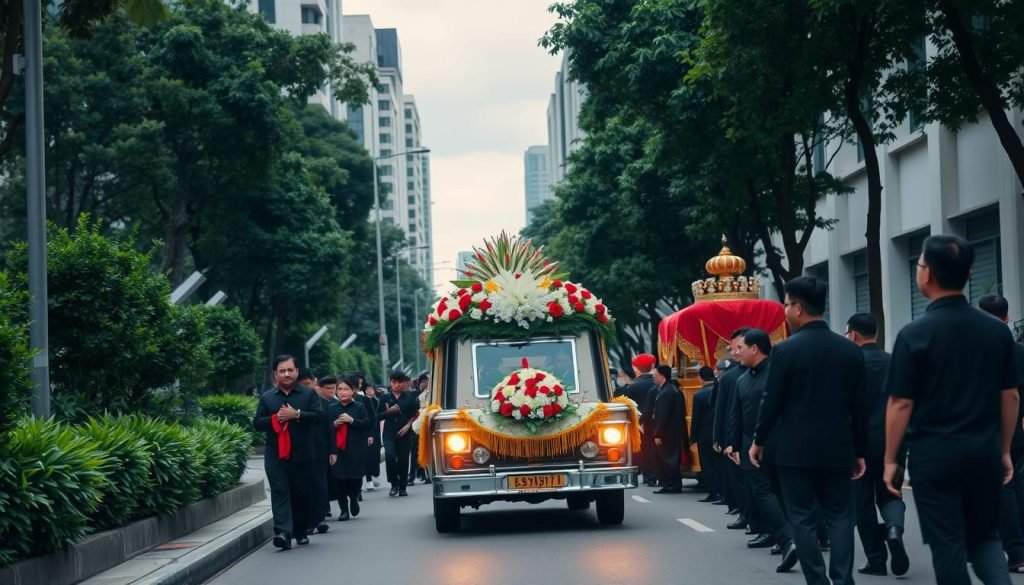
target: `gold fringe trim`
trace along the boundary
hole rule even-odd
[[[482,425],[462,408],[456,413],[456,421],[469,429],[469,433],[473,441],[482,445],[495,454],[500,456],[533,459],[560,455],[571,451],[584,441],[592,438],[597,434],[600,424],[610,417],[611,412],[604,404],[598,403],[594,409],[579,423],[558,433],[538,436],[518,436],[497,432]]]
[[[428,406],[423,414],[424,420],[420,428],[418,439],[418,456],[417,458],[418,466],[424,469],[428,469],[431,463],[432,455],[431,449],[432,445],[433,434],[431,426],[431,418],[434,413],[441,410],[441,406],[435,403]]]
[[[624,404],[629,407],[629,411],[628,418],[630,427],[629,431],[630,435],[630,440],[633,453],[639,453],[641,450],[641,435],[639,418],[639,414],[635,403],[627,397],[621,396],[612,398],[613,402]]]

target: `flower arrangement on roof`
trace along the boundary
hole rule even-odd
[[[423,328],[422,336],[424,351],[431,352],[448,335],[482,338],[526,338],[541,335],[573,335],[587,329],[596,330],[608,338],[614,334],[613,318],[600,298],[580,284],[567,280],[567,274],[559,273],[557,263],[545,257],[542,248],[535,248],[531,241],[503,233],[499,236],[485,241],[484,248],[473,248],[474,258],[463,270],[464,279],[453,281],[455,288],[435,302]]]

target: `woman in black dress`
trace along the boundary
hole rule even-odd
[[[373,440],[368,449],[366,459],[365,479],[366,479],[365,487],[368,492],[379,486],[379,478],[381,470],[381,454],[382,444],[381,440],[382,402],[373,384],[368,384],[361,379],[365,399],[364,404],[367,408],[372,410],[371,415],[372,423],[368,433]]]
[[[331,472],[335,482],[337,500],[340,508],[338,521],[346,521],[360,513],[358,498],[361,490],[362,479],[366,469],[367,439],[371,419],[364,405],[354,399],[359,380],[353,376],[347,376],[338,383],[337,392],[338,402],[330,405],[327,411],[327,416],[335,429],[335,444],[337,448],[337,456],[333,456]]]

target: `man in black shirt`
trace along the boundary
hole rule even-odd
[[[652,354],[639,354],[632,359],[631,364],[634,370],[635,379],[624,391],[624,395],[628,397],[635,402],[640,413],[639,419],[642,429],[640,467],[646,485],[651,486],[657,484],[657,475],[658,463],[653,441],[653,428],[654,400],[657,394],[657,387],[654,381],[651,371],[655,364],[656,360]]]
[[[654,407],[653,436],[659,464],[659,482],[662,487],[653,492],[658,494],[673,493],[680,493],[682,489],[682,478],[679,468],[683,448],[687,448],[686,417],[685,397],[672,379],[670,366],[659,365],[655,367],[654,380],[658,387],[658,392]]]
[[[333,403],[337,402],[336,395],[338,380],[336,376],[326,376],[317,380],[314,389],[320,399],[321,408],[325,414],[323,424],[323,433],[315,434],[317,458],[315,464],[315,476],[312,518],[312,525],[316,525],[317,532],[324,533],[330,529],[325,520],[331,515],[330,503],[333,480],[331,474],[330,455],[336,451],[334,444],[336,432],[332,421],[326,417],[327,410]]]
[[[727,485],[725,492],[727,498],[731,495],[733,501],[729,502],[729,513],[737,513],[739,518],[726,526],[731,529],[742,529],[747,527],[750,508],[750,499],[745,477],[739,466],[733,464],[731,455],[735,449],[730,449],[729,439],[732,435],[732,422],[729,416],[731,409],[737,381],[747,371],[738,361],[738,341],[750,328],[742,327],[732,332],[730,339],[730,354],[733,364],[719,376],[718,393],[716,400],[714,442],[722,452],[727,462],[724,475]]]
[[[384,396],[384,424],[382,436],[385,450],[386,469],[388,480],[391,485],[389,496],[407,496],[407,484],[413,433],[411,431],[411,425],[417,417],[419,408],[418,397],[409,391],[410,377],[404,372],[396,370],[390,374],[391,393]]]
[[[704,502],[715,502],[721,498],[721,493],[719,477],[719,467],[712,447],[713,437],[714,414],[712,398],[717,381],[713,370],[707,366],[702,366],[699,371],[699,376],[703,382],[702,387],[693,397],[693,412],[691,420],[690,440],[697,444],[701,470],[701,477],[707,489],[707,495],[699,501]]]
[[[1024,515],[1024,474],[1015,473],[1011,482],[1003,487],[1001,494],[1000,535],[1008,558],[1008,564],[1010,572],[1019,572],[1024,565]],[[1011,443],[1011,456],[1016,470],[1021,469],[1024,464],[1024,412],[1024,399],[1020,403],[1018,420]],[[1008,322],[1008,301],[1000,295],[991,294],[982,296],[978,303],[979,308],[1001,320],[1004,324]],[[1017,371],[1019,380],[1024,381],[1024,344],[1017,342],[1015,346]]]
[[[891,569],[896,576],[904,575],[910,567],[902,538],[905,522],[906,503],[890,493],[882,480],[885,433],[885,412],[888,399],[883,387],[891,356],[876,345],[877,322],[871,313],[857,313],[848,319],[845,336],[862,348],[865,360],[865,394],[868,407],[868,447],[865,459],[866,467],[865,475],[854,482],[854,490],[857,528],[868,562],[857,570],[861,573],[882,576],[887,575],[886,562],[889,557],[886,547],[887,542],[892,554]],[[906,446],[900,449],[898,460],[905,466]],[[881,526],[877,521],[876,507],[883,520]],[[896,481],[902,484],[902,474]]]
[[[318,394],[296,383],[297,371],[295,358],[287,354],[274,358],[275,387],[263,393],[259,401],[253,422],[254,429],[266,432],[266,444],[264,457],[267,479],[270,486],[275,535],[273,541],[275,546],[285,550],[290,549],[292,536],[299,545],[307,544],[312,510],[310,489],[314,482],[314,461],[315,457],[314,434],[323,432],[323,415]]]
[[[804,577],[808,585],[853,584],[854,540],[854,515],[852,481],[863,475],[867,438],[867,418],[863,392],[864,364],[863,352],[853,343],[830,330],[822,317],[825,305],[826,285],[814,277],[798,277],[785,284],[785,316],[793,336],[774,347],[758,422],[749,455],[753,465],[760,465],[765,444],[771,441],[776,447],[776,461],[782,495]],[[817,535],[819,514],[826,524],[831,543],[831,550],[827,574]]]
[[[901,495],[895,483],[898,472],[898,451],[909,425],[910,456],[909,464],[924,540],[931,548],[937,585],[968,585],[971,581],[966,566],[968,561],[984,584],[1009,584],[1008,568],[998,536],[1000,488],[1014,476],[1010,447],[1019,408],[1018,384],[1013,337],[1005,325],[970,306],[961,292],[969,279],[974,253],[970,244],[956,236],[938,235],[926,239],[916,267],[916,282],[923,295],[931,301],[924,316],[904,327],[896,338],[886,384],[889,400],[886,416],[885,480],[893,495]]]

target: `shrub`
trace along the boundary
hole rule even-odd
[[[224,420],[204,418],[198,421],[190,430],[203,456],[201,465],[202,477],[201,489],[205,498],[218,494],[234,487],[244,471],[251,445],[251,437],[248,432]]]
[[[196,442],[186,429],[179,426],[139,415],[123,416],[122,423],[152,446],[152,465],[150,469],[150,475],[153,481],[152,488],[141,494],[139,511],[144,515],[168,513],[200,499],[200,479],[197,469],[200,465]]]
[[[112,458],[91,439],[77,433],[66,425],[57,422],[25,418],[8,435],[0,453],[0,536],[0,562],[8,562],[15,557],[50,552],[68,545],[86,535],[90,530],[89,519],[99,506],[110,486],[108,477],[116,471]]]
[[[102,501],[92,519],[94,526],[99,529],[106,529],[126,523],[137,515],[147,515],[148,511],[139,509],[140,496],[152,489],[153,480],[150,475],[153,464],[153,448],[149,442],[138,434],[121,419],[106,415],[100,418],[93,418],[76,429],[78,434],[90,438],[111,458],[116,472],[109,475],[111,486],[105,493]]]
[[[28,345],[28,329],[20,324],[26,321],[28,295],[22,291],[16,291],[11,287],[6,273],[0,272],[0,364],[4,364],[5,372],[0,378],[0,434],[11,428],[19,416],[27,411],[31,397],[30,364],[31,355]]]
[[[221,418],[248,433],[251,438],[251,444],[262,444],[265,434],[252,429],[252,423],[259,400],[257,397],[228,394],[215,395],[200,397],[198,403],[203,416]]]
[[[228,387],[243,376],[250,376],[258,369],[261,362],[261,342],[253,326],[246,320],[238,309],[221,306],[208,307],[201,305],[205,315],[206,326],[210,340],[209,353],[213,371],[210,382],[213,387]]]

